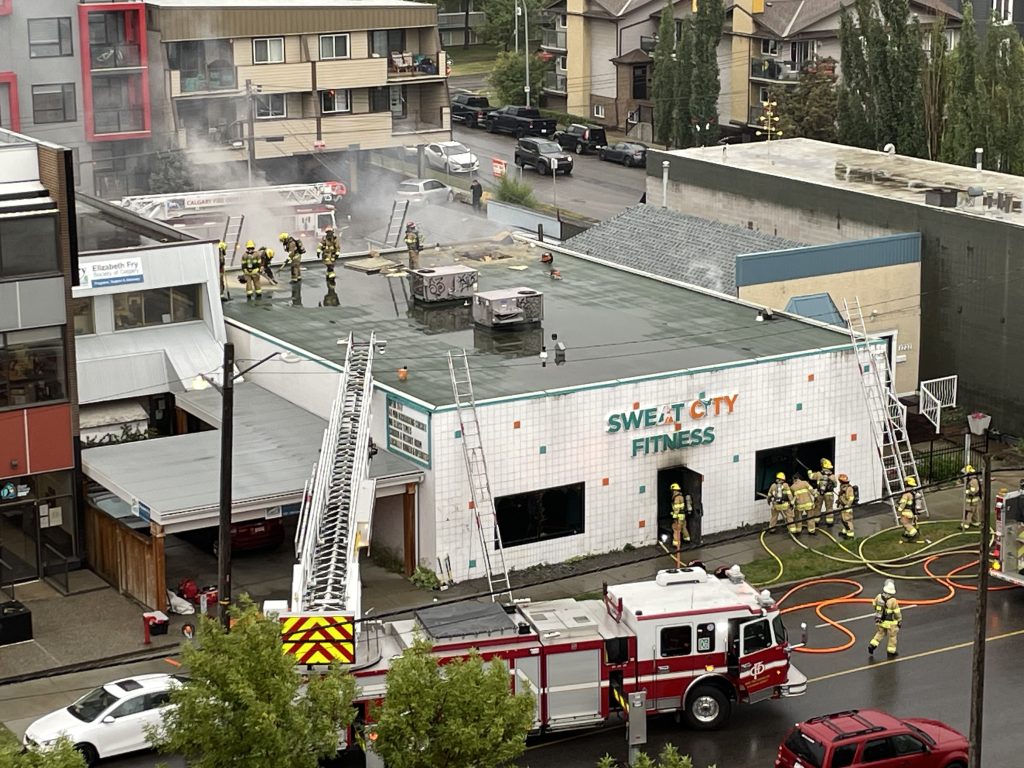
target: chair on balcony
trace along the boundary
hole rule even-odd
[[[392,51],[391,56],[392,66],[396,72],[413,72],[415,67],[411,53],[405,53]]]

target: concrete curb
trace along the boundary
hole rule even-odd
[[[0,678],[0,687],[47,678],[94,670],[136,662],[150,661],[178,655],[179,643],[167,644],[155,646],[148,650],[132,652],[51,668],[47,670]],[[173,653],[167,653],[168,649],[173,649]]]

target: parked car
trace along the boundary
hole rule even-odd
[[[26,749],[47,749],[62,737],[67,738],[83,756],[87,765],[93,766],[99,759],[152,748],[146,731],[149,727],[159,727],[170,703],[169,694],[172,689],[181,685],[187,678],[178,675],[160,674],[149,674],[118,680],[101,686],[86,694],[69,706],[44,716],[31,724],[24,734],[23,745]]]
[[[599,126],[576,124],[571,124],[563,131],[557,132],[553,138],[564,148],[579,154],[591,153],[599,150],[608,144],[605,129]]]
[[[284,522],[281,517],[252,520],[231,524],[231,535],[232,551],[236,553],[262,551],[277,549],[284,541],[286,535]],[[214,526],[185,532],[178,535],[202,549],[218,555],[218,528]]]
[[[552,165],[557,165],[556,172],[571,175],[573,168],[573,160],[572,155],[564,151],[556,142],[544,139],[528,138],[522,138],[518,140],[514,155],[514,162],[517,167],[531,166],[542,175],[547,175],[552,169]]]
[[[900,719],[877,710],[862,709],[845,711],[813,718],[797,725],[789,731],[779,749],[775,764],[776,768],[846,768],[856,766],[899,766],[903,768],[966,768],[968,743],[964,736],[949,726],[935,720],[915,718]]]
[[[557,120],[542,118],[538,109],[524,106],[504,106],[487,114],[485,123],[487,130],[492,133],[499,132],[509,133],[519,138],[526,136],[551,136],[556,132]]]
[[[470,128],[483,127],[487,115],[493,111],[486,96],[469,93],[458,93],[451,100],[451,119],[456,122],[460,122]]]
[[[600,149],[598,154],[601,160],[620,163],[628,167],[644,167],[646,163],[646,156],[648,148],[643,144],[628,142],[621,142]]]
[[[405,199],[412,203],[439,203],[449,202],[455,199],[455,191],[447,185],[434,179],[413,179],[400,183],[395,196],[400,199]]]
[[[479,162],[477,156],[470,151],[464,144],[454,141],[447,141],[428,144],[423,151],[427,161],[430,166],[449,173],[471,172],[479,169]]]

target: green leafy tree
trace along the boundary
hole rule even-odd
[[[526,102],[524,87],[525,81],[525,54],[517,55],[513,52],[503,52],[498,54],[488,80],[493,89],[498,103],[518,105]],[[535,103],[543,87],[545,73],[551,65],[531,55],[530,68],[531,103]]]
[[[1024,174],[1024,50],[1019,35],[1014,26],[992,23],[986,35],[986,53],[983,71],[986,84],[985,99],[987,103],[987,112],[984,119],[980,121],[985,129],[986,138],[984,159],[986,166],[1005,173]]]
[[[663,747],[656,760],[650,757],[645,752],[640,752],[636,759],[632,764],[633,768],[693,768],[692,759],[688,756],[680,754],[677,748],[673,744],[668,744]],[[618,768],[618,762],[606,753],[597,763],[597,768]]]
[[[159,194],[194,191],[196,188],[192,177],[190,164],[183,152],[170,150],[158,152],[154,159],[154,163],[149,178],[150,194]]]
[[[940,158],[946,162],[963,165],[974,165],[974,149],[985,144],[985,120],[984,85],[982,80],[978,38],[971,2],[964,3],[959,44],[953,52],[950,67],[949,89],[946,105],[946,121],[942,138]]]
[[[932,26],[928,54],[922,76],[923,126],[925,137],[926,157],[931,160],[940,159],[944,124],[950,63],[947,47],[945,19],[940,16]]]
[[[391,666],[387,676],[387,696],[371,717],[377,722],[375,749],[389,768],[436,768],[440,766],[492,768],[509,764],[524,751],[526,737],[534,716],[534,698],[528,692],[511,696],[509,670],[499,659],[486,663],[474,651],[468,658],[451,660],[442,665],[425,639],[419,638]]]
[[[516,24],[519,24],[519,38],[520,50],[532,52],[535,46],[526,44],[524,18],[515,16],[515,8],[516,0],[486,0],[480,9],[486,12],[486,21],[479,31],[484,42],[505,51],[512,50],[514,46]],[[540,0],[519,0],[520,3],[525,2],[529,16],[531,38],[536,41],[539,37],[542,22],[539,13],[541,6]]]
[[[875,116],[874,102],[871,97],[864,42],[850,11],[844,6],[841,11],[840,26],[841,63],[842,79],[837,96],[837,111],[838,135],[841,143],[854,146],[874,148],[876,143],[874,126]]]
[[[671,0],[667,0],[661,16],[658,38],[653,57],[653,66],[652,99],[654,103],[654,126],[655,140],[659,143],[667,146],[672,143],[675,122],[677,115],[677,78],[678,70],[673,59],[676,48],[673,6]]]
[[[717,54],[724,27],[725,15],[725,3],[716,0],[709,2],[699,2],[694,20],[693,65],[690,102],[691,120],[694,126],[696,143],[703,146],[714,143],[718,136],[718,100],[720,93],[719,67]]]
[[[694,137],[691,122],[691,93],[694,69],[693,62],[694,31],[692,18],[682,19],[680,37],[676,44],[675,59],[676,72],[675,79],[676,90],[675,105],[675,117],[673,125],[673,142],[675,146],[685,148],[693,145]]]
[[[776,105],[775,112],[780,118],[777,127],[784,137],[801,137],[830,142],[837,141],[836,115],[838,99],[836,65],[835,59],[827,58],[806,63],[801,70],[796,87],[771,93]]]
[[[352,704],[356,689],[354,679],[336,669],[306,681],[295,670],[294,658],[281,652],[279,621],[263,616],[252,602],[246,598],[230,611],[235,622],[229,633],[216,621],[202,617],[197,628],[196,642],[183,645],[183,662],[190,672],[190,681],[170,694],[175,705],[164,720],[164,727],[153,733],[154,741],[163,752],[182,754],[191,768],[226,768],[230,766],[288,766],[292,768],[316,768],[319,760],[335,755],[340,734],[353,722],[355,711]]]
[[[83,757],[68,740],[63,739],[54,745],[44,750],[22,753],[20,745],[15,741],[3,741],[0,745],[0,765],[4,768],[87,768]]]

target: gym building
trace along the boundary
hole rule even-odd
[[[651,543],[671,529],[669,485],[678,482],[701,510],[704,535],[767,521],[764,493],[779,470],[791,474],[828,457],[870,500],[880,494],[880,473],[856,356],[846,330],[586,257],[555,255],[555,265],[541,263],[536,247],[487,243],[421,253],[419,270],[410,274],[381,259],[348,261],[335,282],[326,283],[321,266],[309,267],[297,288],[272,288],[260,302],[229,301],[224,307],[228,335],[241,359],[260,360],[277,351],[281,355],[247,374],[248,381],[326,420],[329,415],[348,333],[387,341],[386,353],[375,358],[370,431],[379,451],[370,466],[399,459],[420,470],[398,495],[376,496],[369,547],[387,549],[409,568],[420,564],[460,580],[485,576],[448,357],[449,351],[467,350],[490,487],[507,566],[514,569]]]

